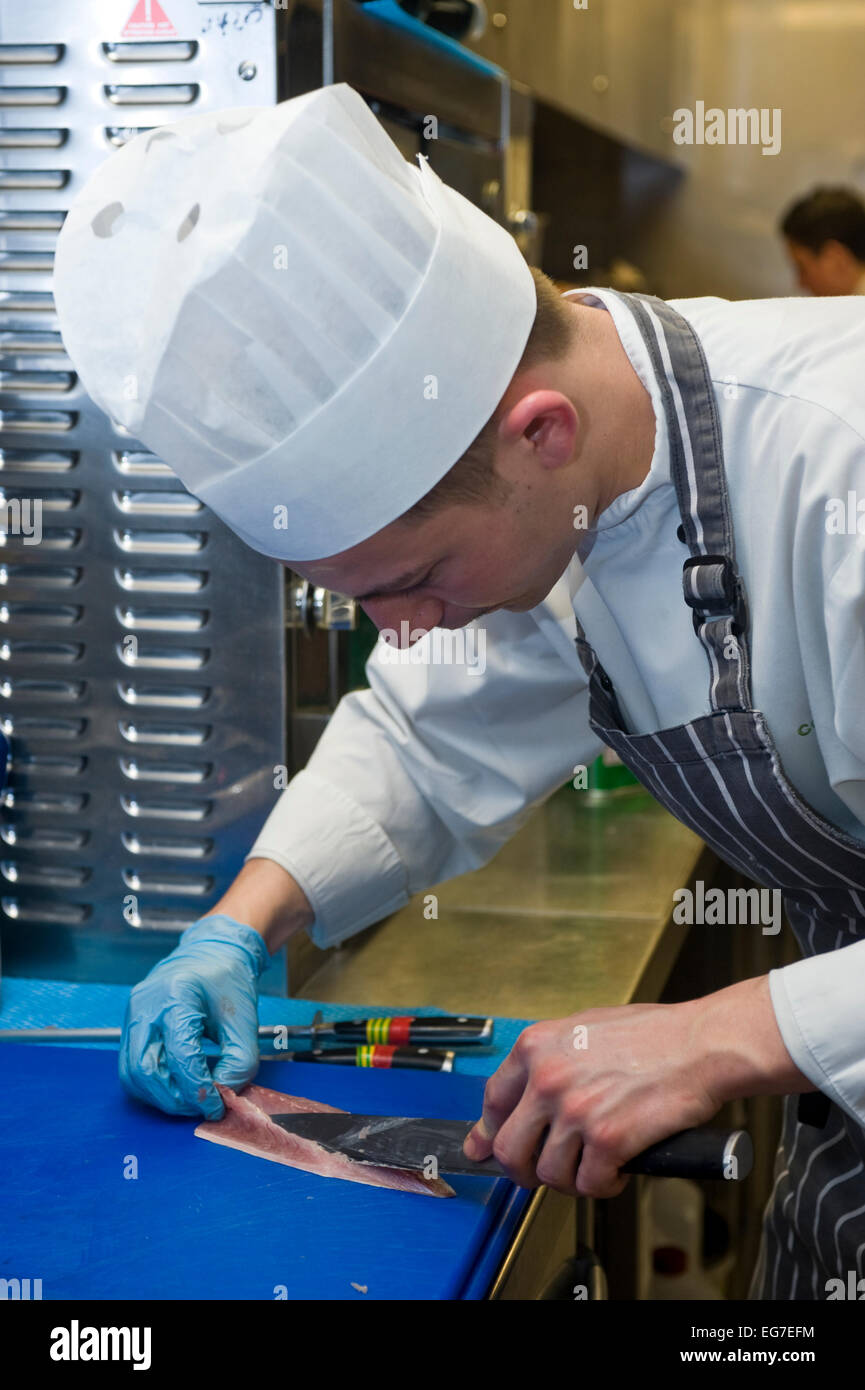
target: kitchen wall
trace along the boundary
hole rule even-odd
[[[554,112],[574,118],[571,134],[551,156],[539,148],[540,161],[555,162],[557,178],[568,181],[567,212],[553,211],[553,219],[578,215],[581,186],[594,221],[599,170],[591,136],[598,132],[627,148],[618,160],[628,181],[620,197],[620,219],[595,257],[596,264],[608,261],[609,243],[643,269],[653,289],[667,296],[713,293],[742,298],[791,293],[795,287],[774,227],[787,203],[817,182],[842,182],[865,190],[865,4],[860,0],[587,0],[583,9],[566,0],[489,0],[490,27],[474,47],[504,66]],[[694,110],[698,100],[708,107],[780,109],[781,152],[763,155],[761,145],[677,145],[673,139],[673,114],[679,107]],[[585,240],[574,225],[572,243]],[[563,243],[571,228],[557,234]]]

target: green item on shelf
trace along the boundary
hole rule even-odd
[[[588,791],[596,793],[606,793],[616,791],[631,790],[639,787],[640,783],[611,749],[605,749],[588,768]]]

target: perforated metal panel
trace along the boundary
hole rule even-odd
[[[198,5],[194,0],[95,2],[0,0],[0,419],[0,521],[0,705],[13,756],[0,827],[0,925],[5,970],[74,979],[133,980],[171,947],[175,935],[216,901],[236,873],[275,797],[273,767],[285,759],[284,570],[243,546],[205,506],[186,492],[166,464],[109,421],[86,395],[62,346],[51,294],[52,248],[65,211],[91,169],[134,134],[199,109],[276,101],[274,13],[261,4]]]

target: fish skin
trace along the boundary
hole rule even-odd
[[[455,1196],[454,1190],[441,1178],[426,1180],[418,1170],[404,1170],[356,1162],[343,1155],[330,1152],[315,1142],[291,1134],[269,1119],[272,1114],[299,1113],[349,1113],[324,1103],[289,1095],[251,1084],[237,1092],[217,1082],[217,1089],[226,1107],[225,1115],[218,1121],[204,1121],[197,1126],[193,1134],[197,1137],[314,1174],[379,1187],[437,1197]]]

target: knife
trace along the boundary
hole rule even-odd
[[[465,1016],[411,1016],[377,1017],[324,1021],[319,1010],[310,1025],[271,1025],[259,1030],[260,1036],[308,1037],[315,1040],[328,1038],[343,1042],[408,1046],[423,1044],[440,1044],[451,1045],[491,1043],[493,1039],[493,1018]]]
[[[494,1157],[476,1163],[462,1152],[463,1142],[477,1121],[453,1120],[326,1112],[312,1113],[271,1114],[270,1119],[284,1130],[358,1162],[396,1168],[423,1169],[434,1156],[439,1172],[484,1176],[503,1176],[504,1170]],[[747,1131],[704,1128],[683,1130],[643,1151],[624,1165],[622,1172],[668,1177],[745,1179],[753,1165],[753,1146]]]
[[[453,1072],[456,1053],[452,1050],[374,1045],[361,1045],[356,1047],[318,1048],[295,1052],[261,1053],[261,1061],[293,1061],[303,1063],[320,1063],[382,1069],[417,1069]]]
[[[287,1037],[316,1041],[330,1039],[340,1041],[413,1048],[425,1044],[439,1045],[488,1044],[493,1041],[493,1019],[487,1018],[430,1016],[424,1017],[367,1018],[324,1022],[319,1010],[310,1025],[267,1024],[258,1027],[258,1037],[261,1042],[272,1042]],[[99,1027],[67,1028],[50,1026],[44,1028],[0,1029],[0,1041],[21,1042],[55,1041],[104,1042],[119,1041],[123,1032],[120,1027]]]

